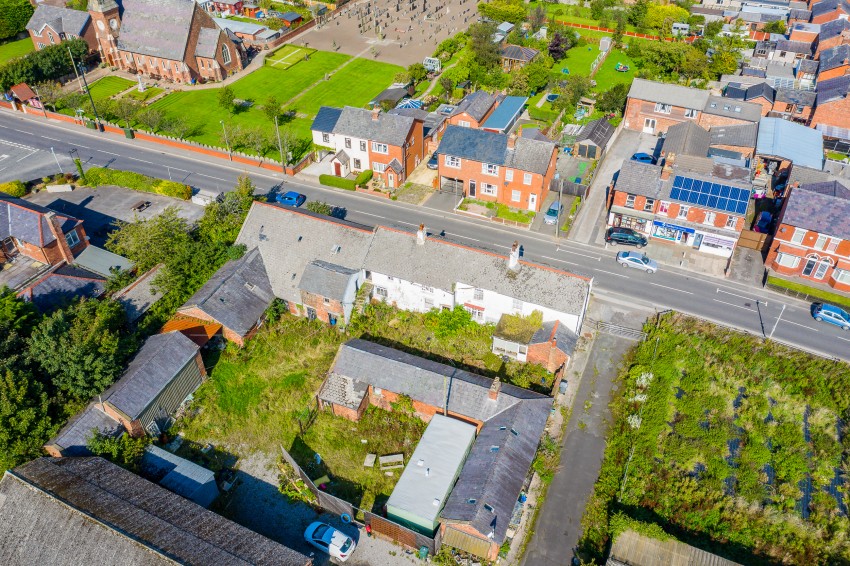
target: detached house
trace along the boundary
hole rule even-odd
[[[506,44],[501,49],[501,63],[503,72],[508,73],[522,68],[535,59],[539,53],[537,49],[510,44]]]
[[[49,45],[57,44],[64,40],[79,38],[84,39],[92,51],[97,49],[94,27],[88,12],[43,4],[38,4],[32,16],[26,26],[28,32],[35,46],[36,50],[40,50]]]
[[[334,175],[344,177],[370,169],[374,172],[374,177],[380,180],[388,187],[400,187],[425,156],[425,145],[423,135],[423,121],[412,116],[382,113],[378,107],[371,111],[352,107],[339,108],[321,107],[311,127],[314,144],[332,149],[335,153],[332,162]]]
[[[448,106],[443,109],[448,115],[446,121],[448,125],[452,125],[464,127],[479,128],[490,116],[496,108],[499,100],[499,96],[480,90],[468,94],[455,107]]]
[[[651,134],[664,133],[672,125],[690,120],[698,121],[709,97],[709,91],[639,79],[635,79],[630,88],[624,116],[624,128]]]
[[[438,148],[439,158],[438,168],[441,187],[452,187],[470,197],[486,201],[498,202],[511,207],[538,212],[555,172],[558,147],[553,143],[449,125]]]

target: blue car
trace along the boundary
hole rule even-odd
[[[439,165],[439,158],[437,153],[435,152],[428,161],[427,164],[427,168],[433,170],[437,170]]]
[[[281,204],[296,207],[300,207],[306,200],[306,196],[302,194],[298,193],[294,191],[289,191],[284,194],[277,196],[277,202]]]
[[[836,306],[828,304],[816,303],[812,306],[812,315],[814,319],[820,322],[827,322],[838,326],[844,330],[850,330],[850,314],[844,310]]]
[[[631,160],[649,164],[656,164],[656,158],[649,154],[640,152],[642,153],[635,153],[631,158]]]

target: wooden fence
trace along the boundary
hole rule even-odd
[[[737,245],[746,248],[761,251],[765,251],[769,246],[773,238],[767,234],[755,232],[750,230],[742,230]]]

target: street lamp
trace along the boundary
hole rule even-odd
[[[232,162],[232,153],[230,147],[230,145],[228,140],[226,128],[224,123],[223,120],[219,120],[222,127],[224,135],[225,143],[227,147],[229,158]]]

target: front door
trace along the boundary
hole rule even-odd
[[[341,176],[341,165],[339,162],[335,162],[334,165],[335,171],[335,175],[337,176]]]
[[[536,210],[537,195],[533,193],[529,195],[529,199],[528,210],[531,211],[535,211],[536,213],[537,208]]]
[[[656,119],[646,118],[644,123],[643,132],[645,133],[654,134],[656,125]]]
[[[394,188],[395,186],[395,178],[394,174],[390,173],[388,175],[388,183],[391,188]]]
[[[472,178],[469,182],[469,197],[475,197],[476,195],[476,181]]]
[[[812,273],[817,262],[816,258],[808,258],[803,270],[802,275],[805,276],[811,276]]]

